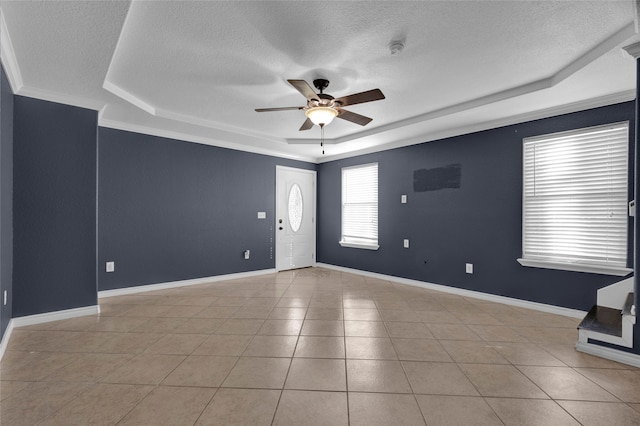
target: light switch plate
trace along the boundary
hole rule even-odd
[[[407,203],[407,195],[401,195],[401,203],[403,204]]]
[[[113,261],[108,261],[110,262],[106,262],[106,272],[114,272],[115,270],[115,262]]]
[[[257,218],[260,219],[266,219],[266,212],[258,212],[257,214]]]
[[[409,248],[409,239],[404,239],[404,240],[403,244],[404,248]]]
[[[469,263],[466,263],[466,273],[469,274],[473,274],[473,264]]]

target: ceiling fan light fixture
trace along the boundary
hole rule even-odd
[[[305,111],[305,115],[316,125],[321,126],[321,127],[327,125],[338,115],[338,111],[331,107],[321,106],[309,108]]]

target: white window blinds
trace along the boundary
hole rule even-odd
[[[628,122],[524,139],[523,218],[523,259],[566,264],[581,264],[607,268],[625,268],[627,260],[627,240]]]
[[[342,173],[342,235],[340,244],[345,246],[374,249],[378,249],[378,163],[372,163],[365,165],[343,168]]]

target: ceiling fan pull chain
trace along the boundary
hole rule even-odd
[[[320,144],[322,149],[322,153],[324,156],[324,124],[320,124],[321,132],[321,142]]]

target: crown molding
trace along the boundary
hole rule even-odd
[[[246,136],[259,139],[265,141],[269,141],[277,143],[283,143],[284,139],[271,137],[268,135],[255,132],[242,128],[225,124],[215,121],[178,113],[160,108],[156,108],[156,116],[176,121],[222,131],[238,135]]]
[[[551,78],[553,87],[597,59],[626,41],[637,33],[635,18],[634,20],[606,39],[594,47],[590,49],[583,55],[577,58],[557,72]]]
[[[323,163],[403,147],[436,141],[444,139],[522,123],[586,110],[635,100],[635,89],[583,101],[576,102],[499,119],[472,125],[426,134],[372,147],[337,155],[329,155],[318,159],[318,163]]]
[[[281,158],[301,161],[313,163],[317,163],[317,159],[314,157],[284,153],[270,149],[241,144],[236,144],[214,138],[209,138],[196,136],[186,133],[161,129],[104,118],[99,116],[98,126],[103,127],[167,138],[182,141],[196,143],[241,151]]]
[[[148,102],[144,101],[126,90],[115,84],[105,80],[102,87],[109,92],[118,97],[144,111],[152,115],[156,115],[156,108]]]
[[[101,110],[105,106],[101,103],[90,99],[65,94],[44,89],[31,87],[27,86],[23,86],[21,90],[14,94],[21,96],[33,98],[67,105],[74,106],[97,111]]]
[[[85,98],[73,96],[45,89],[27,86],[24,83],[8,29],[2,8],[0,6],[0,58],[10,84],[13,94],[33,98],[95,110],[99,110],[103,107],[99,102]]]
[[[636,59],[640,59],[640,41],[636,43],[632,44],[623,48],[630,55]]]
[[[13,93],[17,93],[23,86],[23,81],[11,39],[10,37],[2,9],[0,6],[0,59],[3,65]]]
[[[143,100],[129,91],[106,79],[103,83],[103,88],[128,103],[154,116],[179,122],[222,131],[239,135],[251,137],[278,143],[285,141],[281,138],[276,138],[263,134],[238,127],[229,125],[211,120],[201,118],[190,115],[177,113],[163,108],[160,108],[147,101]]]
[[[162,137],[189,142],[215,146],[270,156],[314,163],[318,164],[373,153],[424,143],[526,122],[625,102],[635,99],[635,90],[631,90],[588,100],[576,102],[564,105],[512,116],[487,122],[412,137],[385,144],[341,154],[316,157],[282,153],[272,149],[255,147],[247,145],[230,143],[219,139],[194,136],[190,134],[134,124],[104,118],[101,111],[99,118],[99,126],[109,128]],[[312,142],[317,144],[317,140]]]

